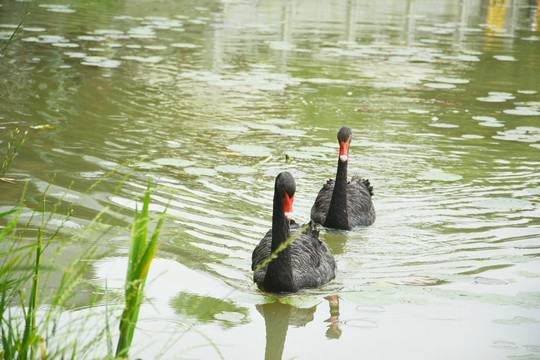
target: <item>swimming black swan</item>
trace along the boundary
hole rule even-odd
[[[319,233],[314,222],[310,222],[305,231],[295,238],[291,244],[278,253],[277,257],[271,261],[257,272],[254,273],[254,281],[262,290],[275,293],[282,292],[295,292],[303,288],[309,288],[318,287],[330,281],[335,277],[336,267],[335,261],[325,245],[319,239]],[[303,228],[292,220],[292,205],[296,188],[295,180],[289,172],[282,172],[276,177],[274,194],[273,207],[272,227],[256,247],[252,255],[252,270],[256,270],[259,264],[263,263],[275,250],[293,234],[299,231]]]
[[[350,182],[347,182],[347,170],[349,147],[352,136],[352,130],[346,126],[342,126],[338,132],[338,141],[340,145],[340,152],[337,173],[335,181],[331,179],[325,184],[319,192],[311,211],[311,219],[315,222],[329,228],[349,230],[353,227],[370,225],[375,221],[376,213],[371,198],[373,194],[373,188],[370,184],[369,180],[357,177],[353,177]]]

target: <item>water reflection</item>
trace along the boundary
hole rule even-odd
[[[330,251],[334,256],[343,254],[346,248],[347,242],[349,238],[348,232],[336,230],[329,229],[325,229],[325,231],[320,233],[321,239],[326,245]],[[356,230],[352,230],[356,232],[354,239],[355,242],[359,242],[363,241],[361,236],[362,230],[358,229]]]
[[[229,300],[216,298],[194,294],[180,292],[170,300],[170,304],[175,313],[195,319],[200,323],[215,321],[225,328],[236,326],[247,322],[247,317],[248,309],[240,306]]]
[[[265,360],[281,360],[283,355],[287,333],[289,326],[300,327],[304,327],[313,320],[317,305],[308,308],[298,307],[281,302],[276,297],[274,302],[256,305],[256,308],[265,319],[266,335]],[[328,301],[330,316],[325,322],[329,323],[326,333],[326,337],[330,339],[339,339],[342,333],[339,320],[339,300],[338,296],[335,295],[324,298]]]

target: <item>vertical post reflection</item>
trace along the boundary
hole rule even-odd
[[[506,14],[509,0],[489,0],[486,17],[486,24],[491,25],[485,27],[485,31],[486,35],[492,36],[496,34],[498,30],[505,29],[506,21]]]
[[[534,18],[532,29],[535,31],[540,31],[540,2],[538,1],[536,1],[535,17]]]

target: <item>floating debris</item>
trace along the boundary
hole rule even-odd
[[[30,126],[31,129],[40,130],[50,130],[55,129],[55,127],[51,125],[47,124],[42,124],[44,125],[36,125]]]
[[[0,181],[1,181],[14,184],[15,183],[15,179],[11,178],[0,177]]]

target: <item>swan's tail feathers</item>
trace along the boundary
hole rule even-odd
[[[369,179],[363,179],[358,176],[353,176],[353,179],[352,177],[351,182],[358,182],[364,186],[368,191],[371,197],[372,196],[374,195],[373,190],[373,186],[371,186]]]
[[[368,189],[370,196],[373,196],[373,186],[371,186],[369,179],[362,179],[362,182],[364,186]]]
[[[319,237],[319,232],[320,232],[317,228],[317,224],[312,220],[311,219],[307,225],[306,233],[307,232],[311,233],[311,236],[314,238],[318,239]]]

